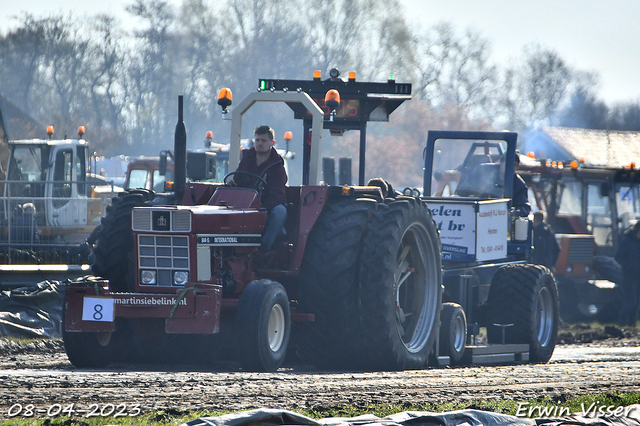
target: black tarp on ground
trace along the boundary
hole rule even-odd
[[[479,410],[461,410],[443,413],[436,413],[411,411],[399,413],[383,418],[379,418],[373,415],[365,415],[352,418],[327,418],[319,420],[315,420],[291,411],[265,408],[220,416],[195,419],[181,426],[232,426],[301,425],[360,426],[368,425],[375,426],[504,426],[508,425],[523,426],[555,426],[566,425],[589,426],[640,426],[640,405],[633,405],[625,408],[625,415],[619,416],[593,416],[577,413],[565,417],[531,418],[519,417]]]
[[[61,327],[65,284],[57,281],[44,281],[34,285],[0,292],[0,337],[35,338],[60,338],[62,334]]]

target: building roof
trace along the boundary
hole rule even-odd
[[[533,150],[536,154],[555,160],[563,161],[584,159],[584,165],[593,166],[617,168],[627,166],[633,162],[640,166],[640,132],[626,131],[615,131],[560,127],[545,127],[526,133],[524,145],[527,152]],[[563,156],[567,158],[557,158]]]

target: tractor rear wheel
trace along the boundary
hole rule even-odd
[[[365,368],[398,370],[422,368],[427,362],[432,351],[439,327],[442,292],[441,286],[442,280],[441,247],[436,225],[426,204],[419,199],[399,196],[398,201],[381,204],[369,223],[368,232],[365,238],[359,275],[360,281],[360,324],[364,338],[364,345],[359,356],[364,362]]]
[[[369,219],[376,206],[376,200],[363,198],[329,202],[324,208],[309,235],[301,268],[298,298],[300,312],[315,314],[315,321],[296,323],[295,338],[299,355],[323,368],[349,368],[353,365],[351,359],[359,357],[360,347],[360,337],[358,314],[358,284],[357,280],[363,240]]]
[[[547,362],[552,356],[556,343],[559,320],[559,302],[557,285],[551,272],[545,266],[530,264],[512,264],[501,267],[493,277],[489,291],[487,306],[488,319],[487,324],[488,343],[502,343],[502,328],[493,324],[514,325],[508,326],[504,329],[505,343],[525,343],[530,345],[530,362]]]
[[[134,207],[144,206],[147,202],[153,199],[154,193],[147,190],[137,189],[127,191],[112,199],[112,204],[106,208],[106,216],[101,219],[101,226],[94,251],[95,260],[92,266],[92,273],[109,280],[109,287],[111,292],[130,292],[135,290],[133,247],[133,235],[130,214]]]
[[[285,289],[281,284],[267,279],[250,282],[241,294],[236,320],[238,325],[239,351],[239,357],[244,368],[251,371],[262,371],[271,372],[280,367],[286,355],[290,335],[291,323],[289,300]]]

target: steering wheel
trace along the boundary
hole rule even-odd
[[[261,189],[265,189],[269,186],[266,180],[258,175],[250,172],[242,171],[235,171],[229,173],[224,177],[223,182],[226,185],[228,185],[227,179],[232,176],[236,174],[242,174],[247,175],[253,177],[258,180],[255,186],[255,189],[259,190]]]

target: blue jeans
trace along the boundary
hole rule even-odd
[[[266,221],[264,234],[262,238],[261,249],[266,251],[271,249],[274,243],[276,238],[283,229],[287,216],[287,211],[285,205],[281,204],[274,207],[268,214]]]

